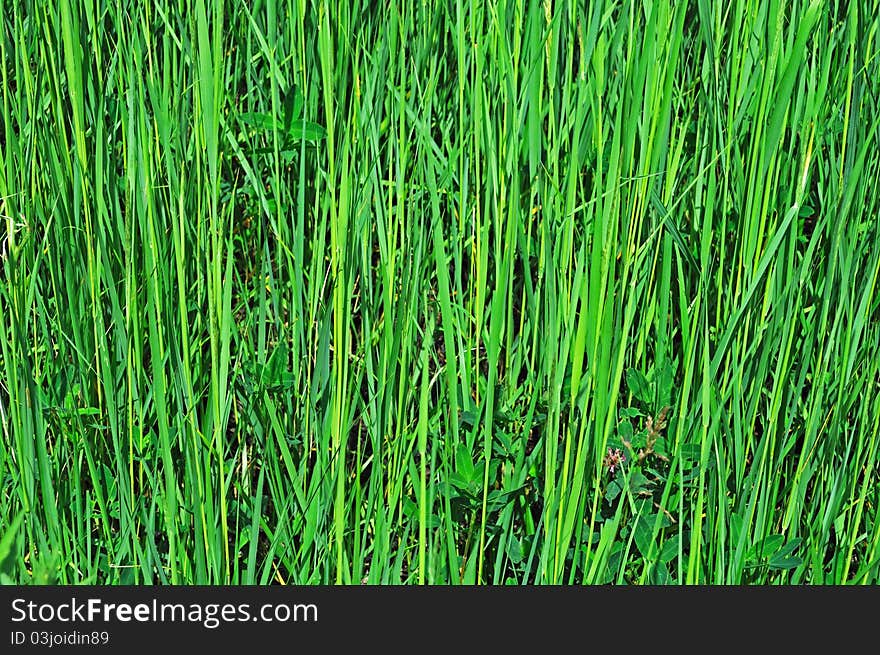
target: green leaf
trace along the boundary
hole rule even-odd
[[[607,488],[605,496],[605,500],[610,503],[612,501],[619,495],[622,489],[620,482],[616,478],[610,482]]]
[[[506,549],[507,554],[513,564],[519,564],[523,558],[523,550],[521,541],[515,535],[511,535],[507,540]]]
[[[34,562],[33,569],[33,585],[50,585],[54,583],[57,575],[57,565],[55,555],[43,555]]]
[[[461,414],[459,422],[460,428],[467,429],[473,428],[476,423],[479,419],[478,413],[472,410],[463,410]]]
[[[629,368],[626,372],[626,380],[628,388],[635,398],[644,404],[650,406],[653,402],[653,396],[650,385],[646,378],[641,372],[634,368]]]
[[[634,529],[634,540],[639,551],[643,557],[647,557],[649,553],[652,541],[652,535],[654,522],[656,515],[649,515],[640,517]]]
[[[655,443],[654,448],[654,452],[657,454],[668,458],[670,454],[668,443],[665,437],[659,437]]]
[[[749,558],[768,558],[775,554],[783,544],[785,539],[783,535],[778,534],[769,536],[751,547],[749,554]]]
[[[672,405],[672,391],[674,383],[674,371],[670,363],[666,362],[657,372],[655,379],[658,390],[658,402],[660,406]]]
[[[649,489],[653,483],[637,469],[635,469],[629,479],[630,490],[632,494],[637,494],[641,491]]]
[[[743,519],[739,514],[733,513],[730,518],[731,541],[734,544],[738,543],[743,530]]]
[[[9,576],[10,583],[14,582],[14,563],[18,554],[15,547],[20,533],[20,527],[25,511],[21,511],[11,522],[0,540],[0,573]]]
[[[643,412],[637,408],[633,407],[629,407],[625,408],[622,408],[619,413],[622,419],[627,418],[634,418],[643,416]]]
[[[683,461],[688,464],[698,462],[701,456],[701,446],[698,444],[682,444],[679,449],[679,454]]]
[[[846,517],[846,512],[842,512],[834,519],[834,528],[836,534],[844,534]]]
[[[489,513],[499,511],[514,501],[521,489],[517,489],[509,491],[504,491],[495,489],[487,494],[487,510]]]
[[[248,113],[243,113],[238,115],[239,120],[246,124],[261,130],[265,130],[270,131],[281,127],[276,120],[271,114],[263,113],[256,113],[250,112]]]
[[[495,440],[493,443],[493,449],[495,453],[502,457],[509,457],[513,450],[512,438],[504,431],[500,430],[496,430],[494,434]]]
[[[792,554],[802,543],[802,538],[794,538],[789,541],[772,556],[770,558],[768,563],[769,569],[786,570],[796,568],[803,563],[803,558]]]
[[[675,582],[669,572],[668,568],[664,562],[659,562],[654,569],[653,573],[654,577],[654,584],[659,585],[669,585]]]
[[[673,538],[665,542],[664,543],[662,548],[658,557],[659,561],[663,563],[667,563],[673,559],[678,555],[678,551],[679,543],[677,539]]]
[[[319,124],[305,120],[294,120],[288,129],[288,134],[292,140],[296,140],[303,139],[313,141],[317,141],[326,138],[326,130]]]
[[[304,98],[302,93],[297,86],[294,85],[289,89],[284,101],[284,124],[289,131],[295,120],[301,118],[304,102]]]
[[[674,221],[669,211],[662,202],[656,191],[651,190],[651,200],[654,207],[660,216],[667,231],[670,235],[679,252],[683,255],[688,264],[695,270],[699,270],[699,267],[690,249],[686,244],[682,235]]]
[[[803,205],[800,209],[798,213],[799,217],[807,218],[813,216],[815,212],[814,208],[808,205]]]
[[[474,479],[475,475],[475,467],[470,454],[464,444],[459,444],[456,453],[456,470],[458,474],[462,476],[465,480],[470,481]]]
[[[469,492],[470,479],[465,477],[458,473],[452,473],[449,478],[449,483],[454,487],[460,490],[465,492]]]
[[[803,559],[797,556],[784,558],[775,556],[770,559],[768,565],[770,569],[781,570],[788,570],[796,568],[803,563]]]

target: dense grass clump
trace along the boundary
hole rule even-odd
[[[683,2],[417,1],[165,0],[18,2],[3,2],[0,47],[0,577],[18,583],[862,583],[880,582],[880,295],[880,10],[877,0]]]

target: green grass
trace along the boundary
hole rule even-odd
[[[24,0],[2,4],[0,115],[0,578],[16,583],[675,584],[877,583],[880,579],[880,294],[880,5],[876,2],[566,2],[457,0],[450,3],[203,0],[42,3]],[[626,461],[609,470],[618,448]]]

